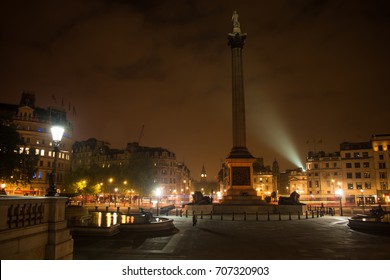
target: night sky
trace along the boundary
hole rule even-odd
[[[177,159],[185,162],[190,169],[193,177],[198,180],[203,163],[210,178],[214,177],[232,146],[231,101],[231,51],[227,43],[227,33],[232,32],[231,16],[235,9],[239,12],[242,32],[248,33],[243,53],[247,127],[247,148],[256,157],[264,157],[265,164],[270,165],[277,158],[282,170],[300,165],[298,157],[303,163],[308,150],[336,151],[342,141],[368,141],[372,134],[390,133],[389,89],[390,85],[390,1],[224,1],[107,1],[2,1],[0,5],[0,103],[18,104],[23,89],[36,92],[36,105],[40,107],[59,106],[68,111],[74,126],[74,140],[85,140],[92,137],[110,142],[112,148],[124,149],[128,142],[138,141],[142,126],[146,125],[139,145],[166,148],[176,153]]]

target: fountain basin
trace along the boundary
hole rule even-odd
[[[146,232],[152,232],[171,231],[175,228],[173,223],[173,219],[158,217],[149,217],[143,214],[126,214],[114,212],[104,212],[94,211],[90,213],[90,219],[82,221],[82,223],[69,219],[68,224],[72,234],[77,235],[92,235],[111,236],[123,231]]]
[[[348,225],[351,229],[370,233],[390,235],[390,217],[388,213],[383,219],[379,220],[375,217],[373,217],[369,215],[357,215],[352,217],[348,219]]]

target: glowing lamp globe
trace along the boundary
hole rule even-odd
[[[54,126],[52,127],[51,128],[52,138],[54,142],[60,142],[62,138],[64,132],[64,128],[60,126]]]

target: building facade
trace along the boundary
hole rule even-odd
[[[19,105],[9,104],[0,104],[0,110],[2,118],[8,119],[15,125],[16,129],[25,144],[19,147],[20,152],[33,153],[37,154],[39,158],[36,170],[30,184],[14,184],[6,186],[7,193],[19,195],[45,195],[48,187],[50,174],[53,170],[54,166],[54,146],[50,129],[54,125],[61,124],[65,129],[63,137],[60,143],[57,160],[55,184],[58,192],[63,190],[65,174],[70,171],[71,165],[71,150],[73,142],[72,136],[73,132],[72,125],[67,119],[66,111],[58,108],[41,108],[35,106],[35,94],[31,92],[23,92]]]
[[[388,186],[389,186],[390,146],[390,134],[382,134],[380,135],[372,135],[371,141],[361,142],[348,142],[340,143],[340,152],[330,153],[320,152],[316,153],[310,152],[306,160],[306,169],[308,181],[308,191],[305,195],[305,200],[333,201],[338,199],[337,190],[342,190],[342,201],[347,205],[369,205],[377,203],[389,203],[390,192]]]
[[[153,180],[155,187],[160,189],[162,196],[167,195],[185,194],[191,192],[191,182],[190,171],[184,163],[177,161],[175,153],[160,147],[151,147],[139,146],[137,142],[128,143],[125,149],[111,149],[108,143],[93,138],[85,141],[79,141],[74,143],[73,148],[73,167],[76,168],[81,166],[86,167],[98,166],[104,168],[109,168],[114,165],[119,166],[124,166],[128,163],[130,158],[134,155],[140,156],[151,160],[153,165],[153,170],[154,176]]]

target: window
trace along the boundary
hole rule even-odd
[[[361,178],[361,172],[356,172],[355,174],[355,178]]]
[[[368,157],[368,152],[362,152],[362,156],[365,158]]]
[[[382,190],[387,190],[387,182],[380,182],[380,186]]]
[[[348,179],[352,179],[352,173],[351,172],[347,172],[347,174],[346,174]]]
[[[355,168],[360,168],[361,167],[360,162],[355,162],[354,165]]]
[[[350,163],[346,163],[346,168],[352,168],[352,163],[348,162]]]
[[[386,165],[383,161],[382,163],[379,163],[379,169],[386,169]]]
[[[351,158],[351,153],[345,153],[345,157],[347,158]]]
[[[383,146],[382,145],[378,145],[378,149],[379,151],[383,151]]]
[[[337,163],[335,161],[333,164],[334,169],[335,168],[337,167]]]
[[[365,168],[369,168],[369,162],[363,162],[363,167]]]
[[[364,178],[370,178],[370,172],[364,172],[363,174]]]
[[[42,172],[38,172],[38,179],[42,179]]]
[[[43,161],[40,161],[39,166],[42,167],[43,165]]]
[[[358,189],[362,189],[362,183],[356,183],[356,188]]]
[[[387,173],[385,172],[379,172],[379,178],[384,179],[388,178],[387,177]]]
[[[354,152],[354,157],[356,158],[360,157],[360,153],[358,152]]]
[[[369,182],[365,182],[365,189],[371,189],[371,183]]]
[[[316,162],[314,165],[314,169],[318,169],[318,164]]]
[[[384,158],[383,154],[380,154],[379,156],[379,160],[384,160]]]
[[[352,183],[348,183],[347,186],[348,189],[353,189],[353,184]]]

